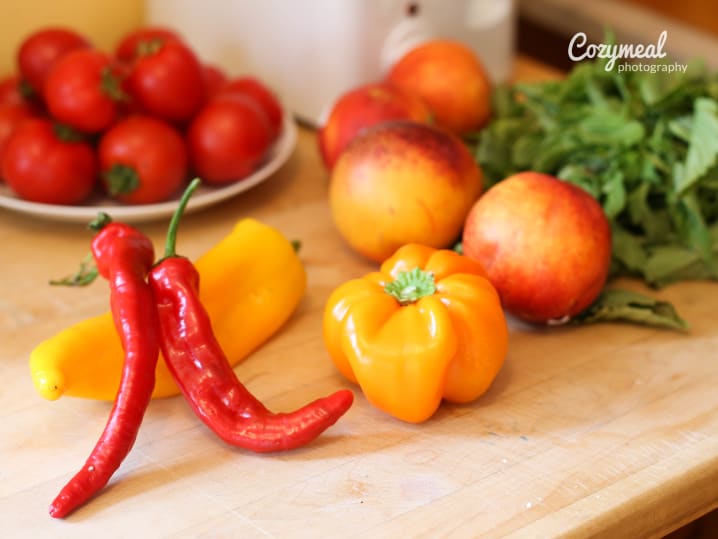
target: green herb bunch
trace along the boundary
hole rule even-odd
[[[494,115],[491,123],[470,143],[490,185],[516,172],[530,170],[548,173],[580,186],[599,200],[612,223],[613,239],[612,276],[626,275],[639,276],[648,284],[659,287],[675,281],[718,278],[718,75],[707,72],[700,63],[690,63],[685,73],[605,70],[605,61],[579,63],[564,80],[503,86],[494,92]]]

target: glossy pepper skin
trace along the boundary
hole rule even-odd
[[[231,232],[198,259],[195,265],[202,278],[201,300],[211,319],[215,334],[230,363],[234,366],[265,342],[281,328],[295,310],[306,290],[306,274],[303,264],[289,240],[276,229],[254,219],[246,218],[236,223]],[[116,394],[122,372],[123,356],[121,344],[114,327],[111,313],[107,312],[72,325],[39,344],[30,354],[30,371],[36,390],[42,397],[53,401],[63,395],[111,401]],[[157,365],[154,398],[176,395],[180,392],[162,357]]]
[[[429,419],[435,412],[443,399],[457,404],[474,401],[487,390],[498,373],[506,357],[508,344],[508,329],[498,295],[478,263],[453,251],[436,249],[411,243],[401,248],[381,265],[380,270],[342,284],[330,295],[324,311],[323,334],[327,351],[339,371],[348,379],[358,384],[369,401],[383,411],[406,422],[419,423]]]
[[[145,279],[154,261],[154,250],[151,241],[134,228],[120,223],[109,223],[93,238],[92,249],[99,274],[110,282],[110,303],[115,326],[124,350],[124,364],[119,389],[107,423],[98,441],[81,470],[74,475],[50,505],[50,516],[63,518],[83,504],[104,487],[132,448],[153,390],[155,369],[159,354],[159,324],[152,293]]]
[[[196,415],[225,442],[235,446],[261,453],[294,449],[309,443],[340,418],[353,403],[353,393],[348,390],[340,390],[329,396],[312,402],[293,412],[274,414],[252,395],[238,379],[214,335],[210,319],[200,299],[200,278],[192,262],[176,254],[176,237],[180,218],[190,196],[199,183],[196,179],[188,186],[170,223],[164,257],[149,271],[148,280],[154,296],[158,314],[160,331],[160,346],[169,369]],[[241,323],[234,329],[240,334],[244,330]]]
[[[173,257],[160,262],[150,273],[150,283],[156,299],[160,321],[162,349],[165,360],[185,397],[195,413],[212,431],[229,444],[256,452],[270,452],[294,449],[309,443],[340,418],[353,403],[353,392],[344,389],[310,403],[295,412],[273,414],[241,384],[213,334],[210,321],[198,297],[199,276],[191,262],[185,258]],[[245,330],[238,324],[236,331],[240,334]]]

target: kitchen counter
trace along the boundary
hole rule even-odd
[[[103,493],[64,521],[53,520],[46,511],[51,500],[85,460],[105,424],[111,404],[67,397],[52,402],[42,399],[33,388],[28,369],[28,354],[37,343],[68,325],[107,310],[107,285],[103,280],[83,289],[49,287],[48,279],[72,273],[89,248],[90,233],[81,226],[44,220],[0,210],[0,291],[0,511],[4,538],[53,537],[208,537],[275,538],[298,537],[606,537],[659,537],[718,506],[718,283],[684,283],[649,293],[672,302],[692,327],[686,334],[623,324],[537,328],[511,321],[510,347],[506,364],[488,393],[470,406],[443,405],[432,419],[421,425],[405,424],[375,409],[335,370],[322,344],[321,319],[324,304],[335,285],[375,268],[347,248],[333,226],[326,199],[328,176],[320,163],[313,131],[300,127],[297,148],[281,170],[264,183],[236,197],[186,217],[180,230],[179,251],[195,259],[225,235],[239,218],[251,216],[279,229],[289,238],[302,240],[301,255],[308,273],[308,289],[297,311],[280,332],[235,369],[242,382],[274,411],[289,410],[342,387],[352,387],[357,398],[350,412],[312,444],[289,453],[258,455],[226,446],[196,419],[181,396],[152,401],[134,448]],[[517,78],[532,79],[555,75],[528,61],[517,62]],[[161,250],[166,221],[140,224]]]

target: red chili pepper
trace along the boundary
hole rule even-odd
[[[96,261],[98,273],[110,282],[110,301],[112,314],[125,354],[123,370],[119,389],[108,421],[99,439],[83,467],[65,486],[51,504],[49,510],[51,517],[63,518],[80,506],[104,487],[132,448],[154,387],[155,369],[159,353],[159,328],[157,314],[151,290],[145,279],[154,261],[154,248],[150,240],[136,229],[128,225],[119,223],[109,223],[102,228],[92,242],[92,253]]]
[[[161,348],[167,366],[196,415],[223,440],[232,445],[257,452],[267,452],[293,449],[312,441],[342,416],[353,403],[353,393],[349,390],[340,390],[326,397],[318,399],[293,412],[287,413],[272,413],[244,387],[238,379],[213,333],[209,316],[199,300],[199,274],[189,260],[175,254],[176,234],[179,218],[189,197],[198,184],[197,179],[187,190],[170,224],[164,258],[151,270],[148,279],[155,297],[160,322]]]

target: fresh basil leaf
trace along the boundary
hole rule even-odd
[[[713,280],[718,279],[718,272],[713,265],[708,265],[696,251],[674,244],[666,244],[652,247],[646,258],[646,262],[642,270],[645,281],[649,284],[656,287],[662,287],[673,283],[690,280]],[[718,257],[718,242],[713,243],[713,255]]]
[[[676,192],[681,193],[696,183],[709,169],[715,165],[718,159],[718,104],[715,100],[707,98],[698,98],[695,103],[695,109],[690,134],[688,153],[684,162],[675,164],[674,175],[674,187]]]
[[[639,237],[631,234],[615,223],[612,229],[612,237],[613,257],[616,262],[630,274],[638,274],[642,272],[647,262],[647,255]]]
[[[578,127],[579,133],[582,141],[587,144],[600,145],[619,145],[625,147],[630,147],[635,145],[643,139],[645,135],[645,130],[643,126],[640,122],[633,120],[629,120],[621,115],[602,110],[599,110],[594,113],[584,118],[580,123]]]
[[[686,321],[681,317],[670,303],[658,300],[631,290],[616,288],[608,288],[603,291],[595,302],[587,309],[571,320],[575,323],[585,324],[590,323],[618,321],[682,331],[687,331],[689,327]]]
[[[623,180],[625,176],[618,170],[614,169],[608,173],[604,179],[602,190],[602,194],[604,195],[603,208],[609,219],[616,217],[625,207],[626,198],[626,194]]]

